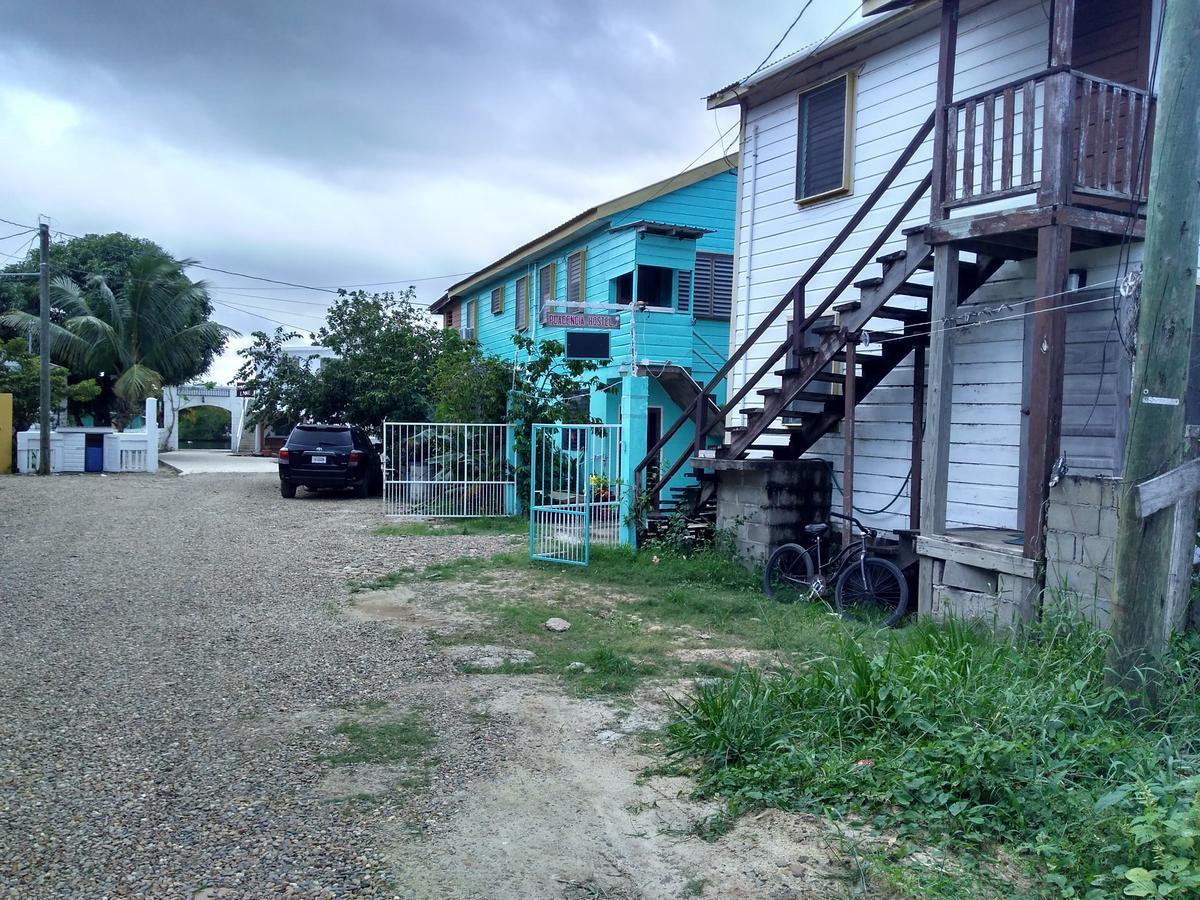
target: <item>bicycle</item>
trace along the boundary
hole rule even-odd
[[[822,554],[823,539],[830,529],[829,523],[807,524],[803,530],[814,539],[810,550],[796,543],[782,544],[771,553],[764,572],[764,592],[768,597],[787,603],[825,601],[832,583],[834,606],[844,618],[889,627],[897,626],[907,612],[909,595],[907,580],[901,570],[891,561],[873,554],[873,545],[879,533],[850,516],[849,520],[861,534],[824,561]],[[831,512],[830,517],[846,520],[844,516]]]

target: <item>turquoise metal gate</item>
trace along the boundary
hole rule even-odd
[[[530,556],[534,559],[577,565],[588,565],[590,544],[617,545],[621,540],[621,512],[624,489],[621,479],[622,434],[620,425],[582,425],[534,424],[532,437],[530,481]]]

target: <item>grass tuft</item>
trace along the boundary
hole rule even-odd
[[[382,722],[365,722],[353,721],[340,724],[334,731],[350,740],[350,747],[342,752],[323,757],[323,761],[334,767],[348,766],[362,763],[385,764],[420,760],[436,739],[417,714],[411,714],[401,719]]]
[[[515,535],[528,534],[528,520],[519,516],[511,517],[494,517],[459,519],[439,519],[391,524],[378,527],[372,533],[382,536],[430,536],[453,535]]]

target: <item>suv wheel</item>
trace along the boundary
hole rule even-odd
[[[355,485],[354,491],[356,498],[364,499],[369,496],[370,486],[368,479],[365,478]]]
[[[297,486],[284,481],[280,481],[280,488],[281,496],[284,498],[290,499],[295,497],[297,492]]]

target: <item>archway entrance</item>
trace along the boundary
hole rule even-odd
[[[180,449],[215,449],[230,450],[232,430],[234,426],[232,411],[221,407],[208,405],[195,405],[179,411],[179,429],[178,436]]]

